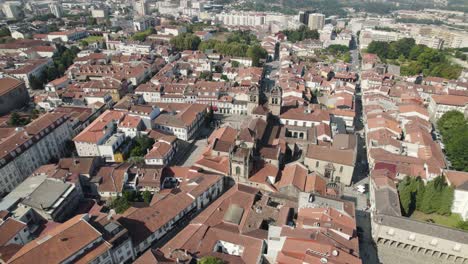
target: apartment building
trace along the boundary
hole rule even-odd
[[[369,44],[373,41],[379,41],[386,42],[395,41],[403,37],[400,33],[396,32],[381,31],[377,30],[370,29],[366,29],[361,31],[359,38],[359,45],[360,49],[364,49],[367,48]]]
[[[47,38],[48,41],[54,41],[59,40],[63,42],[74,41],[85,38],[89,35],[87,31],[77,30],[68,30],[70,31],[66,31],[52,32],[48,33]]]
[[[444,114],[449,111],[454,110],[464,113],[466,117],[468,115],[467,110],[468,100],[468,96],[462,96],[445,94],[443,95],[432,95],[429,102],[428,109],[431,119],[437,120]]]
[[[323,14],[315,13],[311,13],[313,14],[309,14],[308,22],[307,26],[308,24],[309,29],[314,30],[322,30],[325,24],[325,15]]]
[[[67,150],[66,147],[66,142],[71,139],[72,129],[69,123],[69,116],[63,113],[48,113],[41,116],[29,124],[22,128],[18,128],[4,137],[0,144],[1,153],[0,154],[0,183],[0,193],[4,194],[10,191],[32,173],[38,167],[46,163],[52,158],[59,158],[63,156]]]
[[[266,14],[264,13],[252,12],[231,12],[229,13],[224,13],[218,14],[217,13],[216,18],[225,25],[234,26],[260,26],[265,24],[266,22]]]

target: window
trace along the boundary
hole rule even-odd
[[[319,161],[316,161],[316,168],[320,167],[319,166]]]
[[[235,171],[237,176],[238,175],[239,175],[241,171],[241,168],[240,167],[236,167]]]
[[[343,171],[343,166],[341,166],[340,169],[340,173],[344,172]]]

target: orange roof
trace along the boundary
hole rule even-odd
[[[459,171],[449,170],[445,170],[444,173],[448,183],[452,186],[457,187],[468,181],[468,172]]]
[[[64,261],[81,250],[87,247],[97,240],[101,235],[98,231],[91,226],[88,222],[82,219],[84,215],[78,215],[53,229],[36,239],[28,243],[13,256],[9,263],[36,263],[40,264],[44,263],[59,263]]]
[[[20,233],[22,229],[26,227],[26,224],[12,218],[8,218],[8,219],[4,221],[0,220],[0,246],[3,246],[19,233]]]
[[[171,151],[172,147],[171,145],[165,142],[156,142],[153,146],[151,150],[149,151],[147,155],[145,155],[145,159],[161,159],[165,158],[170,151]]]
[[[467,103],[468,105],[468,97],[466,96],[446,95],[432,95],[432,99],[438,104],[448,105],[457,106],[465,106]]]
[[[134,116],[126,115],[122,121],[120,122],[118,126],[120,127],[129,128],[136,128],[140,125],[141,121],[141,118],[137,116]]]
[[[310,144],[307,150],[306,158],[316,159],[317,160],[328,161],[332,163],[342,164],[343,165],[354,166],[355,162],[356,154],[354,150],[347,150],[335,149],[328,146],[321,146]]]
[[[89,125],[79,134],[72,140],[76,142],[80,142],[97,143],[105,134],[105,130],[112,122],[121,120],[126,114],[123,112],[112,110],[107,110],[105,112]]]
[[[402,113],[408,113],[415,112],[420,114],[429,118],[429,114],[427,110],[427,109],[420,105],[412,104],[407,104],[403,105],[400,105],[399,108],[399,112]]]
[[[276,184],[277,188],[281,188],[286,187],[291,185],[304,192],[315,192],[319,193],[324,194],[326,190],[326,181],[322,178],[316,174],[308,174],[308,170],[303,164],[297,163],[291,163],[286,165],[282,173],[280,181]]]
[[[24,82],[21,81],[17,79],[9,77],[5,77],[0,79],[0,96],[5,94],[21,86],[22,84],[24,87]]]

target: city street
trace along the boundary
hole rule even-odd
[[[181,143],[178,151],[176,154],[176,156],[172,162],[171,161],[172,165],[190,167],[198,160],[200,156],[206,148],[207,144],[207,138],[211,133],[213,129],[202,126],[195,139],[188,141],[180,141]]]

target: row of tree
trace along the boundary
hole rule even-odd
[[[468,172],[468,122],[466,118],[465,120],[464,114],[458,111],[450,111],[443,114],[437,123],[437,127],[441,134],[443,142],[445,146],[445,151],[447,156],[451,163],[451,167],[456,170],[464,171]]]
[[[307,39],[319,39],[320,36],[317,30],[311,30],[306,26],[301,26],[299,29],[295,30],[285,30],[281,32],[286,35],[288,40],[294,43],[300,41]]]
[[[156,33],[156,30],[152,27],[144,31],[135,33],[136,34],[132,35],[131,39],[135,41],[141,41],[141,42],[145,41],[148,36]]]
[[[350,63],[352,59],[349,51],[349,47],[344,45],[339,45],[333,44],[335,45],[331,45],[324,51],[329,54],[334,56],[334,57],[339,59],[346,63]]]
[[[117,198],[112,199],[109,205],[110,208],[115,210],[119,214],[124,212],[129,208],[131,207],[132,203],[137,202],[144,202],[149,205],[153,196],[151,192],[146,190],[147,191],[140,192],[129,190],[127,191],[123,191],[121,196],[115,197]]]
[[[260,66],[260,61],[268,56],[267,51],[258,44],[256,37],[247,31],[237,31],[227,36],[227,41],[223,41],[215,39],[212,39],[202,42],[199,37],[189,33],[180,35],[171,39],[171,43],[174,47],[176,49],[180,51],[185,50],[202,50],[200,51],[213,50],[224,55],[238,57],[248,57],[252,59],[253,66]]]
[[[455,50],[455,55],[454,53],[455,58],[461,59],[461,60],[465,61],[467,60],[467,56],[466,54],[462,52],[457,50],[456,52]]]
[[[444,177],[440,176],[425,184],[420,177],[405,177],[405,179],[398,184],[398,189],[402,212],[404,215],[409,216],[416,210],[427,214],[436,213],[442,215],[450,215],[454,196],[454,192],[453,188],[447,185]]]
[[[377,54],[381,60],[385,62],[390,60],[394,63],[401,65],[401,75],[412,75],[423,74],[426,76],[432,76],[441,77],[449,79],[454,79],[459,77],[461,71],[461,67],[450,62],[446,53],[446,52],[430,48],[424,45],[416,45],[415,40],[411,38],[404,38],[397,41],[387,42],[374,41],[370,43],[367,49],[367,52]]]
[[[197,36],[191,33],[184,33],[186,34],[182,34],[175,37],[170,40],[171,45],[177,50],[179,51],[188,50],[196,50],[201,42],[201,39]]]

